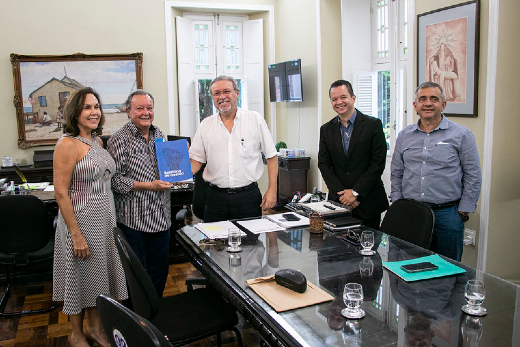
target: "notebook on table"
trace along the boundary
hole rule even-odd
[[[341,217],[336,217],[327,219],[323,222],[327,225],[334,228],[349,227],[353,227],[360,226],[363,224],[362,220],[356,218],[351,216],[339,216]]]

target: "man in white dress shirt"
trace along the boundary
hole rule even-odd
[[[276,203],[278,162],[277,154],[272,137],[263,118],[259,113],[238,108],[238,101],[239,91],[237,83],[233,77],[225,76],[219,76],[210,83],[210,92],[215,106],[219,112],[203,120],[200,125],[193,139],[189,154],[193,173],[197,173],[205,162],[206,166],[203,173],[204,180],[210,184],[206,191],[204,221],[209,222],[260,216],[264,210],[274,207]],[[258,187],[257,181],[263,174],[262,152],[267,159],[269,186],[263,198]]]

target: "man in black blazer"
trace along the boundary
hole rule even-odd
[[[329,200],[334,200],[353,208],[353,216],[362,220],[366,226],[378,229],[380,224],[381,213],[387,209],[389,205],[381,177],[385,167],[387,147],[381,121],[376,118],[364,115],[354,107],[356,97],[349,82],[344,80],[338,80],[331,85],[329,92],[332,107],[338,116],[321,126],[318,160],[318,166],[329,191]]]

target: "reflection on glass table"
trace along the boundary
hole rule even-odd
[[[437,346],[459,346],[462,341],[476,341],[482,346],[514,346],[514,328],[520,329],[520,320],[515,318],[515,307],[520,291],[518,286],[485,273],[477,273],[473,268],[451,261],[466,270],[465,274],[415,282],[407,282],[383,269],[381,261],[395,261],[419,258],[433,253],[375,230],[373,250],[377,251],[372,257],[364,257],[358,253],[361,247],[341,240],[341,236],[327,231],[320,235],[310,234],[308,228],[298,229],[298,247],[294,247],[293,229],[265,234],[250,239],[243,237],[239,261],[217,245],[198,244],[205,236],[193,227],[184,227],[177,238],[181,247],[193,257],[192,262],[259,332],[272,345],[331,346],[406,346],[420,341]],[[333,296],[334,300],[321,304],[278,313],[245,284],[245,280],[272,275],[281,268],[293,268],[301,271],[308,280]],[[464,290],[466,282],[476,278],[482,279],[486,286],[486,306],[488,313],[485,317],[469,317],[460,310],[465,303]],[[346,319],[340,313],[345,307],[343,300],[343,290],[346,283],[358,283],[362,286],[364,297],[361,307],[366,313],[364,318],[357,320]]]

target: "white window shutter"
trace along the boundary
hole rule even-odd
[[[262,19],[245,21],[243,27],[243,48],[244,70],[244,78],[247,84],[247,90],[243,95],[247,101],[245,103],[248,109],[259,112],[263,117],[264,113],[264,82],[263,75],[264,71],[263,56],[263,23]]]
[[[363,113],[370,116],[377,117],[377,72],[367,71],[358,71],[354,73],[354,78],[353,89],[356,96],[356,100],[355,105],[358,110]]]
[[[193,137],[195,133],[198,124],[197,119],[194,113],[195,107],[195,101],[194,94],[196,89],[193,80],[193,39],[191,27],[192,22],[188,19],[180,17],[176,17],[177,50],[178,68],[179,111],[180,119],[180,135]]]

